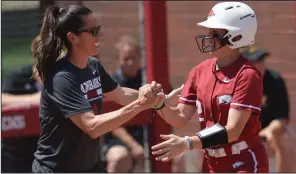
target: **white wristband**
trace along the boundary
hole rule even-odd
[[[188,147],[189,147],[189,150],[193,150],[193,142],[189,136],[186,136],[184,137]]]

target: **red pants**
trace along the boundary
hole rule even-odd
[[[213,157],[209,157],[207,153],[205,153],[202,170],[203,173],[213,173],[211,172],[220,173],[233,173],[237,172],[242,173],[268,173],[269,171],[269,167],[267,154],[264,146],[261,143],[248,149],[243,150],[240,154],[223,157],[217,158]]]

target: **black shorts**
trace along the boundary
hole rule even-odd
[[[5,153],[3,152],[2,151],[1,160],[1,172],[4,173],[31,173],[32,159],[17,159],[17,157],[12,157],[2,153]]]

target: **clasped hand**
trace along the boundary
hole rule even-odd
[[[163,92],[161,84],[157,83],[154,81],[153,80],[151,84],[147,84],[141,87],[139,90],[138,100],[147,108],[149,108],[161,105],[164,101],[165,100],[165,96]]]
[[[142,104],[143,104],[148,108],[161,106],[166,99],[166,97],[163,91],[161,84],[157,83],[154,81],[153,80],[151,84],[147,84],[143,86],[139,89],[139,94],[138,98]],[[176,106],[178,103],[178,99],[182,90],[184,86],[183,84],[182,86],[170,92],[167,96],[167,104],[169,104],[171,106]]]

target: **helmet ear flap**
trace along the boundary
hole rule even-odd
[[[226,34],[224,37],[219,40],[222,47],[223,46],[228,45],[232,45],[229,41],[229,40],[232,36],[230,34]]]

